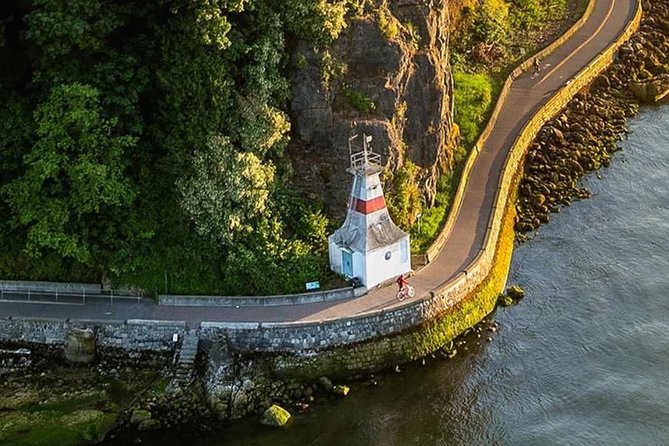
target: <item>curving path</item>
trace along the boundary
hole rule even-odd
[[[549,98],[618,37],[635,14],[636,0],[595,0],[595,5],[591,16],[577,33],[542,61],[542,69],[538,76],[530,72],[514,80],[508,96],[502,106],[498,120],[474,164],[453,229],[439,255],[411,279],[417,293],[413,300],[424,298],[429,292],[467,268],[482,248],[502,169],[512,144],[522,128]],[[312,322],[353,316],[406,304],[412,300],[406,300],[400,304],[394,297],[397,288],[393,286],[374,290],[359,298],[341,301],[285,306],[263,307],[181,307],[159,306],[152,301],[139,299],[88,298],[85,303],[73,301],[44,304],[24,303],[0,298],[0,316],[48,317],[78,319],[111,319],[115,320],[138,319],[174,320],[187,321],[192,327],[203,321],[252,322],[258,321],[285,322]],[[22,300],[15,296],[11,299]]]

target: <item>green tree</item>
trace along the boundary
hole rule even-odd
[[[405,159],[402,165],[392,175],[391,185],[392,194],[388,196],[387,205],[392,218],[401,228],[407,230],[413,225],[422,209],[422,201],[420,188],[417,180],[417,176],[419,172],[417,166],[409,160]]]
[[[354,7],[356,2],[349,0],[286,0],[281,2],[285,10],[286,19],[289,30],[302,38],[319,43],[327,43],[337,38],[346,25],[345,17],[348,11]]]
[[[99,0],[34,0],[34,9],[24,17],[26,24],[25,39],[34,45],[34,65],[33,82],[47,94],[53,86],[75,82],[93,86],[100,91],[101,102],[106,112],[117,117],[120,127],[133,134],[140,134],[143,130],[143,121],[139,108],[140,96],[149,85],[149,71],[139,58],[150,52],[150,40],[142,32],[127,26],[138,15],[142,17],[147,14],[146,7],[134,7],[126,4]]]
[[[503,42],[507,39],[509,32],[509,23],[508,19],[509,13],[509,4],[504,0],[481,0],[479,7],[477,8],[471,32],[475,41],[486,42]]]
[[[103,117],[101,112],[99,92],[90,86],[78,84],[69,84],[54,88],[46,101],[39,106],[35,114],[37,141],[23,160],[25,173],[2,189],[14,213],[14,224],[27,228],[27,252],[37,257],[45,250],[52,250],[64,257],[71,257],[84,264],[99,266],[106,264],[117,240],[122,237],[116,224],[132,202],[135,194],[133,186],[124,176],[124,153],[135,145],[136,137],[115,134],[116,121]]]
[[[250,232],[253,228],[253,222],[266,212],[270,190],[274,177],[274,167],[270,165],[263,165],[253,153],[236,151],[227,137],[212,136],[205,149],[196,151],[193,157],[189,174],[177,183],[182,196],[182,206],[187,215],[191,217],[198,232],[202,235],[208,236],[224,244],[232,244],[239,232]]]
[[[283,223],[277,216],[259,219],[253,231],[244,235],[244,237],[231,247],[226,260],[223,265],[223,280],[225,288],[237,294],[275,294],[279,292],[295,292],[304,291],[305,282],[316,280],[324,275],[327,268],[326,257],[302,240],[286,237]]]

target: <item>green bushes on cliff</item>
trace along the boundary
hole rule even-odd
[[[450,207],[455,185],[453,181],[453,172],[448,172],[443,174],[439,179],[436,190],[435,202],[433,206],[429,208],[423,208],[422,213],[415,223],[411,228],[411,248],[412,252],[417,253],[425,252],[441,229],[447,217],[447,212]]]
[[[351,88],[344,88],[343,93],[350,105],[352,107],[356,110],[363,113],[373,113],[376,109],[376,105],[374,101],[362,93],[358,91]]]
[[[388,196],[387,205],[390,214],[394,222],[399,226],[403,228],[410,228],[417,219],[422,210],[422,202],[420,188],[417,179],[418,169],[416,165],[409,160],[405,160],[402,166],[398,167],[392,174],[388,172],[386,175],[386,180],[392,179],[392,184],[395,186],[394,193]]]

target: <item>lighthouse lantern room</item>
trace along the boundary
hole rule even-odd
[[[328,238],[330,265],[332,270],[348,278],[357,278],[369,289],[387,280],[392,279],[411,270],[409,236],[394,224],[389,215],[386,205],[379,175],[382,170],[379,154],[373,153],[370,144],[372,137],[363,134],[362,143],[362,151],[354,151],[353,147],[359,134],[349,138],[350,167],[348,171],[354,176],[347,215],[343,225]]]

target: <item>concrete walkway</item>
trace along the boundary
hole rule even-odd
[[[429,292],[467,268],[482,247],[503,166],[510,149],[520,130],[548,99],[619,36],[635,14],[636,0],[596,0],[595,7],[587,22],[575,35],[544,60],[540,74],[527,73],[514,81],[496,124],[475,162],[454,227],[442,251],[435,260],[410,279],[416,290],[416,297],[401,303],[395,299],[396,286],[376,289],[359,298],[342,301],[286,306],[262,307],[180,307],[158,306],[153,301],[137,299],[89,299],[85,302],[49,304],[39,303],[27,303],[18,296],[0,300],[0,316],[49,317],[53,318],[126,320],[133,319],[181,320],[193,327],[202,321],[251,322],[312,322],[364,314],[383,308],[392,308],[425,297]]]

